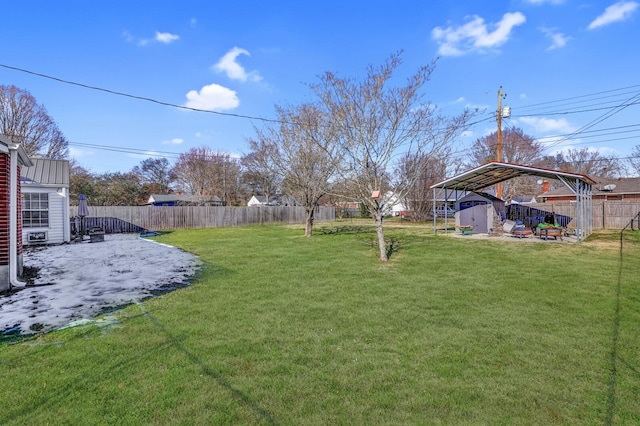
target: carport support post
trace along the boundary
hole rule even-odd
[[[436,188],[433,188],[433,204],[432,209],[433,223],[433,227],[434,235],[437,234],[437,229],[436,218],[437,220],[436,213]]]
[[[444,227],[445,225],[445,233],[448,233],[448,195],[447,190],[448,189],[444,188],[444,208],[443,208],[445,220]]]
[[[591,234],[593,226],[593,214],[592,189],[591,185],[576,178],[575,186],[576,204],[576,238],[579,243]]]

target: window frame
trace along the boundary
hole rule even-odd
[[[28,192],[22,194],[22,228],[49,228],[50,221],[49,212],[49,193],[45,192]]]

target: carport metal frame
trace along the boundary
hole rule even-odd
[[[444,189],[445,203],[449,201],[447,191],[451,190],[453,194],[457,194],[461,191],[475,192],[499,183],[521,176],[535,176],[550,179],[557,179],[564,183],[576,197],[575,219],[576,223],[576,238],[579,243],[591,234],[593,226],[592,205],[592,187],[596,182],[586,175],[556,170],[532,167],[517,164],[492,161],[431,186],[434,196],[434,206],[436,202],[436,189]],[[445,230],[448,230],[448,218],[445,209]],[[434,235],[437,231],[436,224],[436,218],[434,215]]]

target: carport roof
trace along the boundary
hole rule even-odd
[[[550,179],[559,179],[566,182],[568,180],[578,180],[586,184],[591,185],[597,183],[586,175],[555,170],[527,166],[516,164],[493,161],[475,168],[431,186],[431,188],[442,188],[467,191],[476,191],[502,182],[517,177],[527,175],[540,177]]]

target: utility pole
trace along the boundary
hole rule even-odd
[[[498,92],[498,105],[496,117],[497,119],[497,161],[500,162],[502,161],[502,122],[503,114],[502,101],[507,95],[502,93],[502,86],[500,86]],[[497,198],[502,199],[502,186],[499,182],[496,187],[496,194]]]

